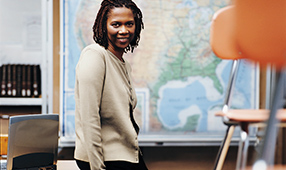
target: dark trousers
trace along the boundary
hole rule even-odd
[[[139,153],[139,163],[132,163],[124,161],[108,161],[104,162],[106,167],[106,170],[148,170],[144,161],[141,155]],[[80,170],[90,170],[90,167],[89,162],[79,161],[81,160],[76,160],[76,162]]]

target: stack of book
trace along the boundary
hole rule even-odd
[[[40,66],[38,65],[13,64],[12,64],[3,64],[0,68],[0,80],[1,86],[0,97],[40,97],[41,93],[41,73]]]

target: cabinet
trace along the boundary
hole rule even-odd
[[[41,70],[41,95],[39,98],[25,97],[0,97],[0,116],[4,114],[13,114],[40,113],[44,114],[52,112],[53,78],[53,43],[53,0],[14,0],[4,1],[0,0],[0,65],[10,64],[39,65]]]

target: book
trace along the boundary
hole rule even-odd
[[[18,96],[17,95],[16,89],[17,90],[16,86],[17,84],[16,85],[17,81],[17,75],[16,77],[17,71],[17,66],[18,65],[14,64],[12,66],[12,81],[11,79],[12,83],[12,96],[14,97]]]
[[[33,89],[33,96],[35,97],[39,97],[41,93],[41,79],[40,66],[38,65],[33,65],[33,87],[32,85]]]
[[[2,76],[2,65],[0,65],[0,98],[1,96],[1,90]]]
[[[0,96],[3,97],[1,96],[6,96],[6,65],[2,65],[1,68],[1,91]]]
[[[22,65],[22,75],[21,86],[22,84],[21,89],[21,95],[22,97],[26,97],[26,65]]]
[[[0,82],[1,86],[0,90],[0,97],[40,97],[41,93],[41,74],[40,65],[15,64],[5,64],[1,66],[0,67]]]
[[[31,90],[32,92],[32,75],[31,68],[32,66],[30,65],[25,66],[27,67],[27,68],[26,72],[27,70],[26,77],[26,95],[27,97],[31,97],[32,95]]]
[[[10,97],[12,96],[12,68],[11,64],[8,64],[7,67],[7,96]]]
[[[22,65],[17,65],[16,68],[16,95],[17,97],[21,97],[22,95],[21,96],[22,84]]]

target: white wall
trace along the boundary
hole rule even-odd
[[[42,53],[41,49],[42,39],[42,27],[41,29],[42,22],[41,11],[42,7],[41,4],[41,0],[0,0],[0,65],[9,63],[18,64],[23,64],[27,63],[32,64],[37,64],[41,63],[42,59],[41,55]]]

